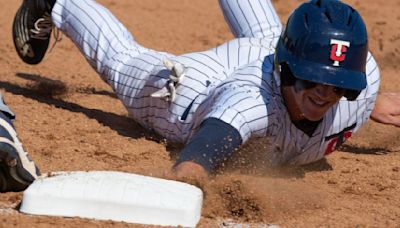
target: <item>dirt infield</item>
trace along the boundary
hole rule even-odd
[[[0,87],[6,90],[6,102],[17,115],[16,126],[26,149],[43,172],[70,170],[115,170],[157,176],[173,164],[173,158],[181,146],[167,143],[162,139],[146,131],[126,116],[127,112],[113,94],[111,90],[88,65],[77,49],[65,35],[39,66],[29,66],[22,63],[15,53],[11,37],[12,19],[21,1],[1,1],[0,35]],[[268,223],[288,227],[400,227],[400,129],[369,122],[366,127],[353,137],[338,151],[321,161],[304,167],[277,169],[254,167],[247,161],[235,170],[219,175],[205,186],[206,197],[199,227],[221,227],[224,221],[232,220],[239,223]],[[101,0],[125,25],[139,42],[148,47],[177,54],[193,51],[204,50],[233,38],[220,12],[217,0]],[[382,77],[381,91],[400,91],[400,79],[398,75],[400,60],[400,31],[399,0],[352,0],[346,1],[359,10],[367,23],[370,40],[370,48],[380,65]],[[21,193],[0,194],[0,227],[141,227],[137,225],[113,222],[105,222],[73,218],[30,216],[19,213],[17,209],[22,197]],[[274,4],[283,21],[302,0],[287,1],[275,0]]]

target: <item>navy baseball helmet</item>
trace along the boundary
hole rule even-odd
[[[366,27],[359,13],[348,5],[337,0],[311,0],[310,2],[304,3],[292,13],[278,42],[276,52],[276,60],[278,64],[284,63],[288,65],[295,78],[333,86],[340,88],[345,89],[349,92],[346,97],[350,100],[354,100],[367,85],[365,70],[368,50],[368,43]]]

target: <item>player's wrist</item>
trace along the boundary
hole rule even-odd
[[[184,161],[176,165],[175,163],[175,165],[172,170],[172,174],[171,179],[173,179],[195,185],[201,188],[203,188],[205,183],[208,178],[209,174],[205,168],[201,165],[195,162],[191,161]]]

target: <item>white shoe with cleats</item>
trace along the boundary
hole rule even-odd
[[[21,191],[27,188],[40,174],[39,170],[34,163],[30,158],[27,152],[23,149],[22,145],[17,136],[17,134],[13,126],[8,122],[2,118],[0,118],[0,192],[4,192],[15,191],[13,192]]]

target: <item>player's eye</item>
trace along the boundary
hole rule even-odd
[[[346,89],[341,88],[337,87],[334,87],[333,90],[336,95],[340,97],[344,96],[346,92]]]
[[[303,84],[303,88],[306,89],[311,89],[315,87],[316,87],[317,83],[310,81],[297,79]]]
[[[298,79],[297,80],[295,84],[295,88],[298,90],[304,90],[311,89],[317,86],[318,83],[317,83],[310,81]],[[333,87],[333,92],[339,97],[341,97],[345,95],[346,93],[346,89],[341,88],[337,87]]]
[[[306,80],[296,79],[294,85],[294,89],[298,92],[304,90],[312,89],[312,88],[316,87],[317,83],[316,83],[309,81]]]

